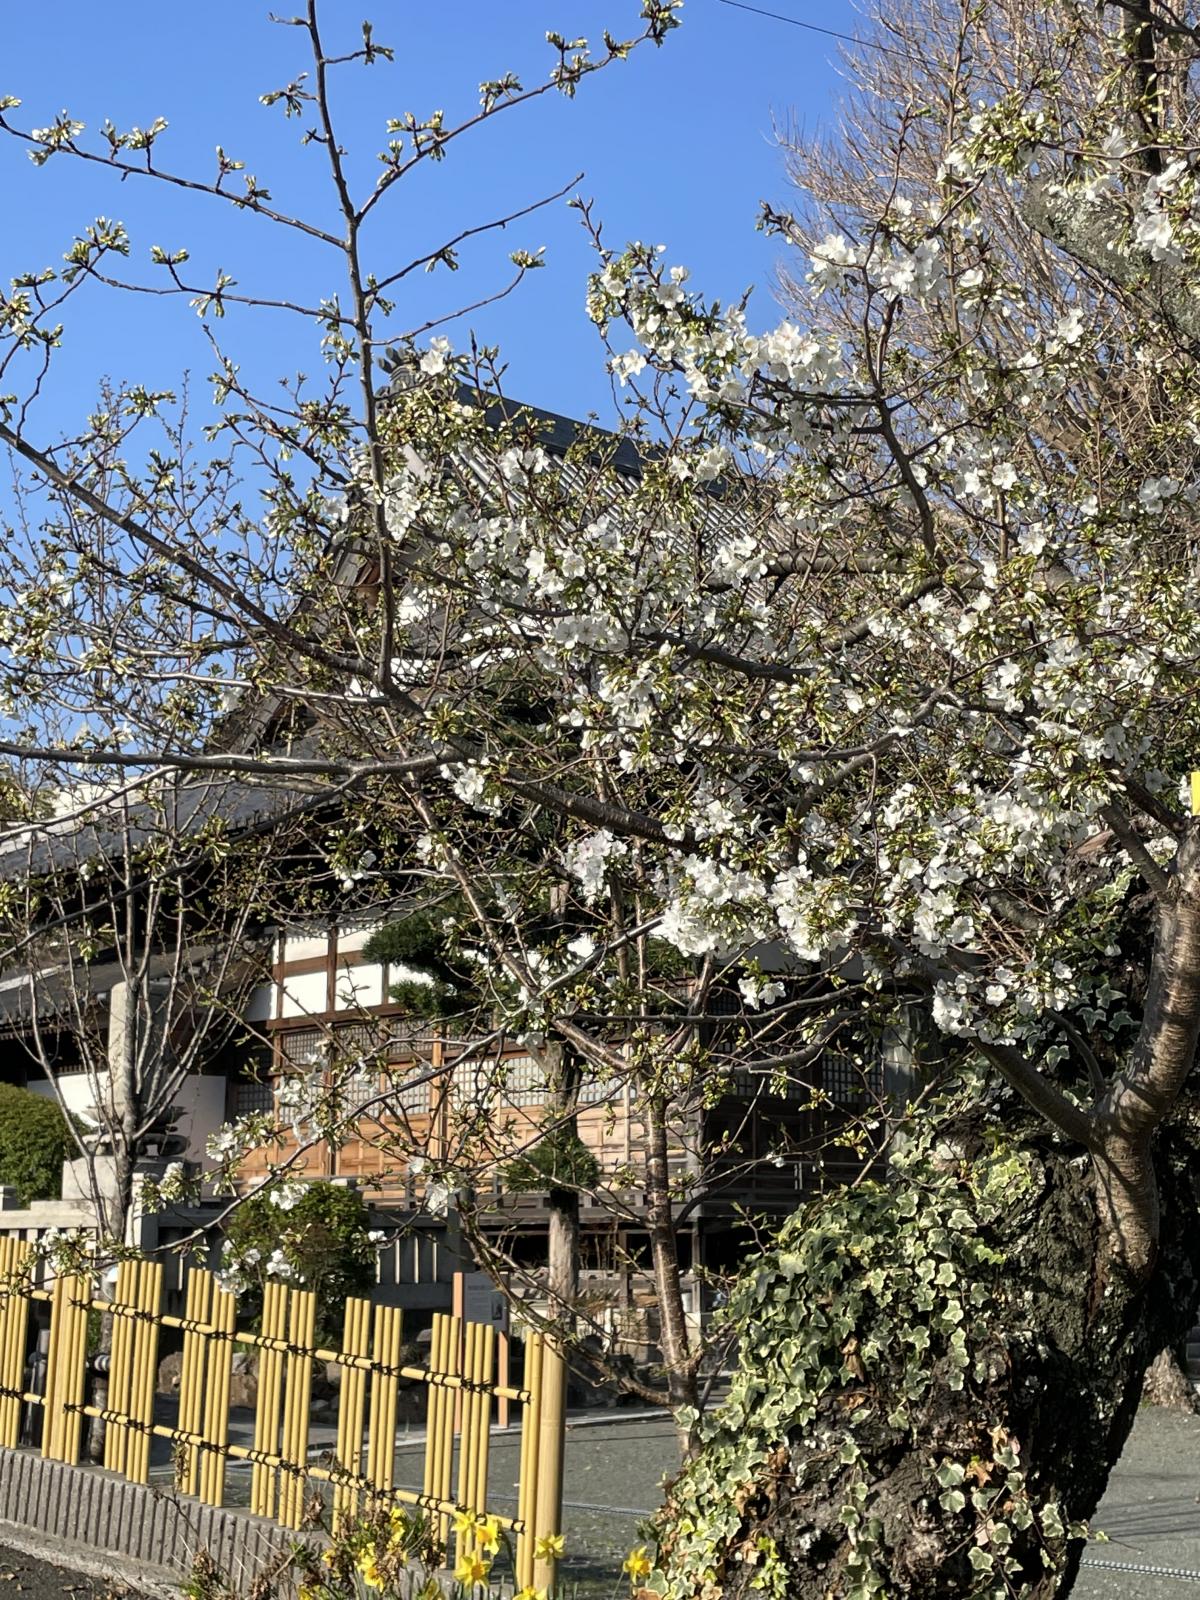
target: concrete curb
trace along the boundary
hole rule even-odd
[[[48,1544],[46,1535],[32,1532],[27,1526],[0,1519],[0,1545],[26,1556],[37,1559],[68,1571],[119,1584],[151,1600],[180,1600],[181,1575],[150,1564],[123,1559],[114,1552],[100,1551],[72,1540],[57,1538]]]
[[[30,1451],[0,1449],[0,1541],[27,1554],[104,1577],[113,1577],[149,1595],[177,1600],[180,1584],[190,1574],[196,1553],[204,1550],[240,1590],[249,1591],[253,1577],[305,1536],[235,1509],[216,1509],[177,1495],[171,1490],[134,1484],[101,1469],[49,1461]]]

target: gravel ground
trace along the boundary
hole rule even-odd
[[[23,1594],[31,1600],[59,1600],[72,1596],[79,1600],[139,1600],[132,1591],[102,1579],[85,1576],[5,1548],[0,1547],[0,1594],[7,1595]]]

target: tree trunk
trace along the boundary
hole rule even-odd
[[[548,1192],[548,1282],[551,1317],[570,1333],[574,1333],[575,1309],[578,1305],[580,1277],[580,1209],[578,1192],[565,1188],[551,1187]]]
[[[548,1188],[547,1263],[550,1315],[569,1339],[575,1334],[580,1278],[580,1198],[577,1190],[552,1182]],[[547,1096],[546,1111],[556,1129],[555,1137],[563,1150],[578,1139],[577,1109],[583,1066],[576,1052],[570,1045],[564,1044],[561,1050],[558,1079]]]
[[[661,1096],[647,1096],[644,1100],[647,1219],[660,1323],[662,1352],[669,1404],[675,1409],[682,1407],[698,1408],[698,1389],[683,1300],[669,1173],[667,1107]],[[692,1434],[690,1426],[681,1427],[681,1445],[686,1453],[691,1448]]]
[[[742,1348],[729,1400],[705,1429],[697,1460],[684,1470],[660,1516],[660,1553],[671,1599],[720,1593],[724,1600],[765,1592],[805,1600],[886,1594],[890,1600],[957,1600],[1004,1591],[1025,1600],[1061,1600],[1073,1586],[1085,1540],[1069,1529],[1093,1515],[1135,1417],[1147,1368],[1158,1352],[1179,1342],[1195,1321],[1200,1267],[1200,1123],[1180,1111],[1156,1142],[1161,1224],[1155,1265],[1147,1278],[1121,1270],[1102,1231],[1095,1165],[1025,1123],[1000,1165],[982,1116],[928,1141],[928,1159],[892,1183],[865,1185],[790,1223],[757,1272],[749,1272],[732,1309]]]

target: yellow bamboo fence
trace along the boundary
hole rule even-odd
[[[164,1314],[162,1264],[130,1259],[119,1264],[111,1299],[95,1296],[91,1274],[61,1274],[47,1290],[30,1286],[28,1244],[0,1237],[0,1448],[18,1447],[23,1405],[42,1408],[41,1453],[52,1460],[79,1463],[85,1417],[105,1420],[104,1467],[135,1483],[149,1483],[151,1441],[159,1437],[173,1444],[177,1490],[215,1507],[225,1504],[228,1462],[250,1464],[250,1511],[293,1529],[301,1526],[312,1489],[329,1485],[335,1531],[364,1510],[399,1504],[423,1512],[448,1560],[474,1553],[470,1531],[450,1535],[453,1517],[466,1512],[469,1521],[491,1517],[513,1540],[516,1586],[548,1587],[555,1578],[554,1539],[560,1533],[566,1367],[554,1343],[536,1331],[527,1334],[521,1387],[496,1380],[496,1339],[492,1327],[435,1314],[428,1367],[403,1365],[401,1311],[360,1299],[347,1300],[340,1351],[314,1344],[315,1296],[276,1282],[267,1287],[259,1333],[237,1330],[234,1300],[207,1271],[193,1270],[188,1276],[184,1316]],[[515,1517],[488,1505],[488,1470],[494,1411],[502,1400],[519,1411],[520,1465]],[[393,1481],[400,1382],[425,1386],[427,1405],[421,1489],[399,1486]],[[308,1435],[313,1373],[317,1362],[341,1367],[335,1445],[329,1464],[310,1463]],[[259,1372],[252,1444],[230,1440],[230,1380],[235,1346],[259,1351]],[[176,1425],[154,1420],[160,1332],[183,1335]],[[102,1410],[87,1402],[87,1334],[91,1313],[112,1318],[107,1402]],[[33,1301],[51,1306],[45,1393],[26,1393],[25,1366]]]

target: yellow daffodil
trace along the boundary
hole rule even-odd
[[[649,1575],[652,1570],[652,1563],[648,1557],[646,1547],[642,1546],[631,1550],[623,1563],[622,1570],[635,1582]]]
[[[358,1570],[365,1584],[371,1588],[381,1589],[384,1585],[385,1579],[378,1565],[374,1550],[369,1550],[360,1557],[358,1564]]]
[[[474,1512],[459,1512],[454,1515],[453,1521],[456,1534],[464,1538],[468,1538],[474,1534],[479,1526],[479,1522]]]
[[[456,1566],[454,1576],[458,1583],[473,1586],[485,1582],[491,1565],[477,1555],[462,1557]]]
[[[337,1562],[337,1553],[333,1546],[327,1546],[321,1553],[321,1561],[327,1566],[332,1567]]]
[[[562,1534],[548,1534],[538,1538],[535,1544],[535,1558],[541,1561],[547,1561],[559,1559],[564,1555],[565,1541]]]
[[[514,1595],[514,1600],[547,1600],[547,1591],[542,1588],[536,1588],[531,1585],[523,1588]]]
[[[488,1517],[479,1521],[476,1525],[475,1533],[480,1548],[489,1555],[495,1555],[500,1549],[500,1530],[498,1522],[494,1517]]]
[[[317,1600],[318,1591],[311,1586],[301,1584],[297,1590],[298,1600]]]

